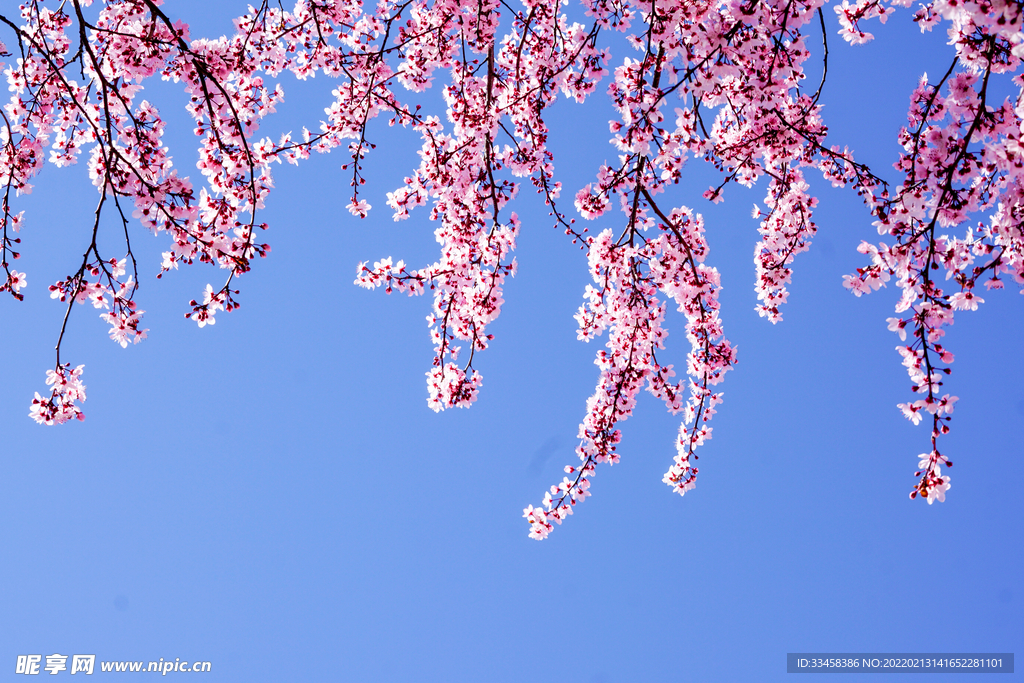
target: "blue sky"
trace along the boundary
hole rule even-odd
[[[164,239],[135,234],[142,285],[138,297],[151,338],[126,351],[113,344],[92,308],[75,307],[63,356],[85,366],[86,422],[44,429],[26,417],[33,391],[41,391],[63,312],[45,290],[75,267],[96,197],[83,168],[45,169],[24,207],[25,303],[2,302],[5,362],[0,367],[0,425],[3,431],[0,541],[5,549],[0,576],[0,680],[12,679],[17,654],[95,653],[98,660],[211,660],[215,681],[517,682],[551,677],[590,683],[646,681],[771,681],[785,679],[786,652],[1021,652],[1024,638],[1022,574],[1024,498],[1017,483],[1024,403],[1022,299],[1015,289],[990,294],[978,312],[960,315],[947,337],[956,359],[947,387],[960,398],[944,451],[956,462],[946,504],[909,502],[917,454],[927,449],[928,431],[905,420],[894,405],[908,399],[910,385],[885,324],[898,295],[894,287],[857,299],[842,288],[841,277],[864,263],[855,246],[877,237],[857,196],[811,180],[821,197],[815,247],[799,257],[784,322],[773,327],[754,312],[754,223],[748,215],[765,190],[730,187],[719,206],[699,198],[716,176],[699,162],[691,165],[678,199],[705,215],[712,262],[723,273],[723,321],[740,354],[700,462],[700,485],[682,499],[660,481],[672,458],[678,422],[647,394],[624,427],[621,464],[599,469],[587,502],[545,542],[530,541],[522,514],[573,460],[574,436],[597,377],[593,356],[601,342],[577,342],[573,317],[588,279],[583,255],[551,224],[541,201],[523,187],[517,277],[508,283],[492,347],[478,359],[485,387],[474,408],[435,414],[426,407],[429,299],[364,291],[353,285],[357,262],[391,255],[419,267],[436,259],[427,211],[393,224],[383,198],[416,163],[416,135],[376,125],[366,197],[376,209],[362,222],[345,212],[348,184],[339,154],[275,170],[276,186],[264,214],[273,253],[240,281],[242,308],[203,330],[183,318],[189,300],[223,273],[196,265],[155,280]],[[830,73],[823,97],[832,138],[889,178],[910,92],[923,71],[944,72],[951,57],[942,35],[919,36],[904,10],[874,30],[876,42],[854,49],[840,42],[829,10]],[[591,108],[560,101],[550,115],[557,170],[570,198],[615,151],[605,143],[610,107],[596,100]],[[286,103],[264,129],[272,136],[318,117],[332,82],[285,83]],[[192,35],[221,35],[233,12],[191,1],[167,5],[189,21],[203,8]],[[194,174],[194,143],[186,127],[169,133],[179,167]],[[672,315],[668,345],[680,366],[686,353],[681,316]],[[153,97],[172,111],[179,95],[165,85]],[[95,674],[128,681],[153,675]]]

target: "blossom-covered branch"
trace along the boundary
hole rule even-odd
[[[931,84],[926,74],[911,96],[908,122],[898,136],[904,151],[895,167],[904,177],[895,191],[872,192],[868,198],[879,234],[893,238],[891,243],[863,243],[858,250],[871,257],[871,264],[846,277],[845,285],[858,296],[881,287],[894,276],[902,294],[888,326],[904,343],[897,347],[913,383],[911,389],[919,398],[898,406],[915,425],[927,414],[931,423],[931,450],[919,456],[919,482],[909,496],[943,501],[951,479],[941,471],[953,464],[939,449],[938,438],[948,432],[956,396],[943,392],[943,378],[955,356],[940,343],[945,327],[953,323],[956,310],[975,310],[985,300],[974,291],[980,282],[989,290],[1004,288],[1003,275],[1024,285],[1024,241],[1021,184],[1024,178],[1020,141],[1024,105],[1019,94],[1016,101],[991,102],[990,86],[994,76],[1016,72],[1024,55],[1021,30],[1022,7],[1015,3],[952,3],[942,0],[922,5],[913,18],[927,31],[942,19],[948,20],[956,56],[940,79]],[[871,36],[856,28],[858,19],[877,15],[883,19],[894,9],[863,1],[854,8],[838,8],[850,42],[862,42]],[[939,232],[956,228],[965,229],[959,237]],[[1012,78],[1019,91],[1024,84],[1019,73]],[[948,284],[940,286],[939,273]]]

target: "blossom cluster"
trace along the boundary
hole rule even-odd
[[[955,55],[951,65],[934,84],[925,74],[911,96],[907,122],[898,135],[903,151],[894,168],[903,175],[897,188],[875,187],[865,194],[879,234],[889,239],[877,245],[863,242],[858,251],[870,257],[871,263],[846,276],[844,284],[857,296],[876,290],[893,280],[902,292],[894,316],[887,322],[903,343],[897,349],[910,376],[916,400],[897,405],[904,415],[916,425],[928,414],[931,427],[931,451],[920,456],[919,480],[909,497],[943,501],[951,479],[940,470],[953,464],[939,449],[938,438],[948,433],[955,398],[941,388],[955,356],[939,342],[958,311],[976,310],[984,301],[976,289],[982,283],[986,290],[1003,289],[1006,277],[1024,286],[1024,236],[1021,219],[1024,214],[1024,158],[1020,143],[1024,121],[1024,99],[996,101],[992,84],[999,75],[1016,73],[1024,56],[1021,6],[1015,3],[936,0],[921,6],[914,16],[923,31],[931,30],[940,20],[947,20]],[[850,42],[864,42],[872,37],[860,29],[858,21],[876,16],[883,20],[896,9],[868,0],[860,0],[857,5],[838,8]],[[1019,73],[1011,79],[1020,93],[1024,83]]]
[[[47,371],[46,384],[52,386],[50,397],[44,398],[37,391],[31,405],[30,416],[38,423],[50,425],[64,423],[72,419],[84,420],[84,415],[76,402],[86,400],[85,386],[81,380],[84,366],[80,365],[71,370],[70,364],[58,365],[55,369]]]
[[[617,238],[610,228],[591,238],[575,232],[588,252],[594,285],[588,285],[578,318],[580,339],[589,340],[608,330],[609,341],[597,358],[600,376],[596,393],[589,399],[577,451],[583,465],[566,468],[575,477],[550,488],[540,508],[531,506],[524,511],[534,538],[543,538],[588,495],[596,464],[618,462],[619,423],[631,414],[637,392],[644,385],[674,413],[683,412],[676,456],[663,481],[682,495],[696,486],[696,449],[712,437],[709,422],[724,394],[715,387],[736,362],[736,350],[724,336],[718,305],[719,273],[704,262],[708,252],[702,217],[686,207],[664,209],[658,196],[680,181],[682,167],[690,156],[706,159],[725,174],[721,184],[704,192],[705,199],[720,201],[729,182],[750,186],[767,175],[766,210],[755,209],[762,238],[755,250],[759,314],[779,322],[795,255],[808,249],[816,228],[811,216],[817,200],[809,195],[802,168],[814,167],[833,183],[871,187],[877,179],[847,152],[824,146],[825,131],[816,97],[801,90],[803,64],[809,55],[800,30],[820,12],[820,2],[750,3],[670,3],[639,6],[616,22],[618,26],[639,17],[644,29],[630,37],[641,58],[625,58],[607,89],[620,118],[610,121],[611,142],[620,153],[617,164],[602,166],[595,181],[577,192],[575,207],[586,220],[599,220],[617,206],[626,224]],[[673,382],[674,367],[656,359],[667,335],[664,300],[671,300],[686,319],[685,332],[690,345],[685,382]],[[594,16],[608,16],[609,6],[601,1],[587,3]],[[668,112],[671,100],[681,100],[683,105]]]

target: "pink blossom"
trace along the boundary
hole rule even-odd
[[[348,211],[355,216],[362,218],[366,217],[371,207],[365,200],[356,201],[354,198],[347,206]]]
[[[885,320],[889,323],[888,330],[897,333],[902,341],[906,341],[906,330],[905,332],[906,321],[900,318],[890,317]]]
[[[951,488],[950,477],[947,476],[938,477],[939,481],[930,487],[926,499],[930,506],[936,499],[940,502],[945,502],[945,493]]]
[[[26,275],[17,271],[12,270],[9,275],[7,284],[15,294],[19,293],[21,289],[27,286],[26,281]]]

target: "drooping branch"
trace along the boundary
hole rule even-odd
[[[913,16],[924,29],[949,19],[955,59],[935,85],[924,79],[913,95],[908,124],[901,132],[900,183],[890,183],[828,140],[822,105],[830,58],[822,0],[685,0],[583,0],[587,23],[571,22],[559,0],[530,0],[518,8],[508,0],[300,1],[291,9],[263,0],[237,19],[231,36],[195,40],[170,7],[151,0],[27,1],[18,20],[0,14],[0,27],[18,60],[6,71],[11,98],[0,111],[0,261],[5,277],[0,289],[21,300],[27,277],[13,268],[24,218],[15,205],[47,160],[60,167],[78,162],[83,150],[99,197],[81,261],[49,291],[65,305],[48,399],[37,395],[31,415],[45,424],[81,417],[82,365],[73,369],[61,352],[74,303],[93,303],[122,347],[146,337],[136,299],[140,279],[129,222],[170,238],[160,273],[200,261],[229,271],[221,287],[209,286],[187,315],[202,327],[238,305],[236,283],[270,247],[258,242],[259,212],[272,189],[271,163],[299,164],[312,154],[346,148],[351,186],[348,212],[363,218],[372,210],[363,190],[374,121],[382,114],[417,133],[420,163],[386,199],[397,221],[426,205],[441,249],[437,261],[417,269],[389,258],[358,267],[357,284],[433,296],[430,332],[435,354],[427,375],[428,405],[437,410],[471,405],[482,388],[481,361],[501,311],[521,222],[512,205],[526,177],[547,204],[556,225],[586,253],[592,279],[577,317],[580,339],[608,336],[597,356],[598,380],[579,429],[578,463],[527,516],[534,538],[543,538],[587,496],[598,464],[618,462],[619,424],[630,416],[642,387],[685,416],[666,483],[681,494],[695,486],[697,449],[712,436],[708,422],[723,398],[717,386],[737,360],[719,319],[719,274],[707,261],[704,219],[679,197],[684,163],[704,159],[718,174],[702,197],[722,202],[735,185],[766,184],[763,206],[756,206],[755,276],[759,315],[780,322],[795,261],[818,233],[808,168],[861,194],[889,243],[860,247],[872,261],[845,282],[858,295],[895,279],[903,294],[889,327],[906,343],[900,350],[920,399],[899,406],[913,422],[932,414],[932,451],[922,456],[917,496],[942,501],[949,484],[936,438],[946,433],[955,398],[940,391],[953,356],[939,342],[955,311],[978,307],[977,282],[999,289],[1007,275],[1024,284],[1024,157],[1019,149],[1021,101],[993,105],[989,82],[1018,68],[1023,51],[1020,4],[923,6]],[[614,154],[573,198],[577,212],[600,229],[580,229],[563,205],[549,141],[548,109],[561,95],[584,104],[609,74]],[[318,75],[338,79],[323,120],[272,142],[259,128],[283,96],[281,75],[303,79]],[[181,84],[198,144],[200,180],[179,176],[163,140],[165,115],[142,95],[153,76]],[[852,44],[871,40],[864,23],[896,11],[881,0],[859,0],[836,7],[843,37]],[[686,379],[677,379],[665,344],[669,300],[682,313],[687,338]],[[811,50],[806,32],[820,30],[822,77],[812,94],[802,87]],[[602,45],[611,30],[623,31],[633,51],[611,67],[611,50]],[[442,81],[442,111],[424,111],[409,98]],[[111,223],[124,253],[100,252]],[[965,236],[944,234],[964,225]]]

